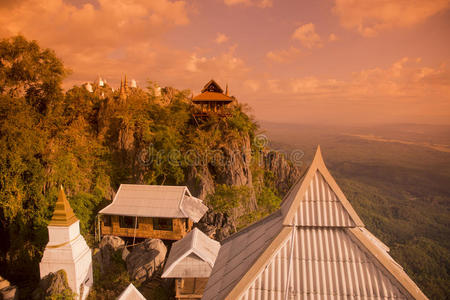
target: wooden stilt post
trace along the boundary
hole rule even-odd
[[[133,247],[135,243],[136,232],[137,224],[137,217],[136,215],[135,220],[134,234],[133,237]]]

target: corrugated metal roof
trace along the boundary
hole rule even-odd
[[[428,299],[387,252],[389,248],[367,231],[359,218],[325,166],[319,148],[310,167],[304,176],[290,191],[285,198],[278,212],[232,236],[223,243],[202,299],[350,299]]]
[[[195,198],[191,196],[186,186],[169,186],[147,185],[121,184],[111,204],[99,211],[100,214],[146,217],[185,218],[189,218],[196,223],[207,210],[207,208],[200,199]]]
[[[121,293],[117,299],[118,300],[146,300],[146,299],[135,287],[131,282],[126,289]]]
[[[319,171],[316,171],[293,218],[293,224],[300,226],[333,226],[354,227],[355,223],[334,192]]]
[[[209,277],[220,248],[220,243],[212,239],[211,239],[198,229],[195,228],[182,239],[174,243],[173,244],[166,263],[162,277],[165,278],[205,278]]]
[[[254,279],[247,290],[239,299],[251,300],[256,299],[285,299],[287,290],[287,299],[349,299],[407,299],[411,297],[402,287],[386,270],[380,266],[362,246],[354,241],[350,232],[344,228],[309,228],[295,227],[295,236],[289,235],[286,240],[267,265]],[[291,240],[294,239],[292,259],[291,261]]]
[[[252,266],[255,261],[278,234],[282,228],[282,215],[277,212],[244,229],[231,237],[223,241],[218,256],[221,259],[217,259],[203,296],[204,299],[223,299],[232,289],[235,285],[244,275],[248,269]]]
[[[194,222],[198,222],[207,211],[208,209],[204,204],[203,206],[202,200],[199,199],[195,197],[189,196],[185,196],[181,204],[180,208],[184,214],[185,215],[190,217]]]

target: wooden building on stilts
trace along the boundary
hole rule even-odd
[[[192,98],[193,108],[193,114],[196,119],[200,119],[207,118],[210,114],[215,114],[222,117],[230,115],[230,111],[229,108],[232,103],[235,103],[236,99],[230,95],[229,97],[228,84],[225,91],[214,80],[210,80],[203,88],[200,94]]]
[[[198,222],[208,209],[204,204],[202,200],[192,196],[186,186],[169,186],[151,185],[121,184],[111,204],[100,210],[100,236],[105,235],[111,235],[128,238],[133,238],[133,245],[136,238],[155,238],[165,240],[181,240],[192,228],[194,223]]]

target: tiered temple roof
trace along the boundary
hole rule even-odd
[[[234,97],[230,97],[228,94],[228,86],[225,92],[225,94],[223,90],[214,80],[210,80],[202,89],[200,94],[192,98],[192,101],[199,104],[206,101],[219,102],[230,103],[234,101]]]

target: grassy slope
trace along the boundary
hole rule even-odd
[[[445,299],[450,293],[450,219],[449,215],[450,201],[450,154],[419,146],[371,141],[349,136],[342,135],[343,132],[353,132],[395,138],[448,144],[447,128],[422,128],[416,125],[412,128],[407,126],[389,126],[373,128],[337,128],[310,126],[291,126],[276,124],[263,124],[274,148],[286,150],[300,149],[305,152],[304,167],[310,162],[316,146],[320,144],[326,162],[336,180],[368,228],[372,232],[391,248],[391,255],[403,266],[405,270],[431,299]]]

